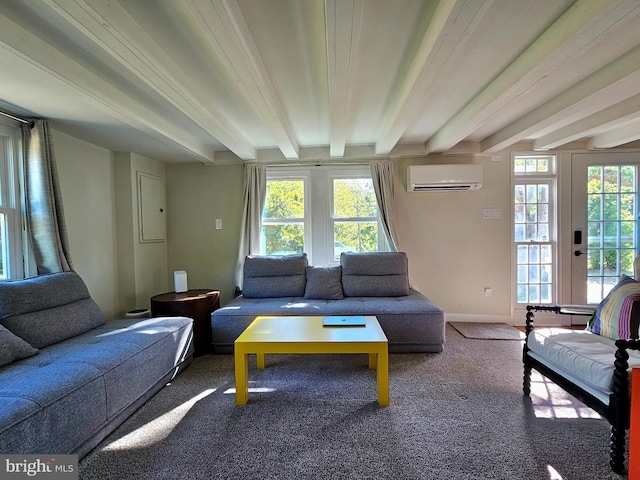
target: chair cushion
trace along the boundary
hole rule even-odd
[[[639,324],[638,315],[632,315],[634,304],[639,305],[640,297],[640,282],[623,275],[618,283],[600,304],[597,309],[593,318],[588,327],[591,332],[615,340],[621,338],[625,339],[638,338]]]
[[[392,297],[409,295],[408,260],[406,254],[402,252],[375,252],[371,253],[341,253],[342,279],[342,286],[345,297],[357,296],[366,297]]]
[[[5,328],[0,325],[0,367],[7,365],[17,360],[38,354],[38,350],[34,348],[28,343]]]
[[[528,337],[527,342],[530,356],[538,360],[599,399],[605,404],[609,404],[609,396],[612,392],[612,386],[616,348],[614,340],[603,336],[597,335],[585,330],[574,330],[555,328],[535,328]],[[632,368],[640,367],[640,351],[628,350],[629,356],[629,374]]]
[[[341,280],[342,270],[341,266],[329,267],[308,266],[306,270],[307,279],[304,298],[318,299],[335,300],[344,298]]]
[[[306,268],[308,264],[307,255],[303,254],[276,256],[246,256],[243,274],[243,296],[249,298],[294,297],[304,295],[306,282]]]

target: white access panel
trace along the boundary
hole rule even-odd
[[[164,242],[166,239],[166,210],[165,187],[165,180],[161,178],[143,172],[137,171],[139,210],[139,234],[140,242]]]

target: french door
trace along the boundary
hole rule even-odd
[[[630,153],[602,154],[598,153],[572,154],[572,271],[571,286],[572,304],[598,304],[615,285],[622,274],[633,276],[633,261],[638,252],[638,213],[638,193],[640,166],[640,154]]]

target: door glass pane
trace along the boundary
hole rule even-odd
[[[587,302],[593,304],[599,303],[617,282],[621,274],[633,275],[633,260],[637,251],[637,181],[637,165],[608,165],[606,166],[590,166],[587,170],[587,205],[588,209],[587,224],[588,237],[587,246]]]

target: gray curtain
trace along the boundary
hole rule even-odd
[[[393,162],[389,160],[372,160],[370,164],[371,175],[378,205],[380,218],[389,247],[391,251],[398,251],[398,247],[394,209],[394,186],[393,182],[394,178],[393,166]]]
[[[236,270],[235,281],[238,288],[242,289],[243,272],[245,257],[248,255],[260,253],[261,218],[266,198],[266,166],[254,163],[247,163],[245,167],[244,200],[238,260]]]
[[[43,120],[36,120],[33,125],[23,125],[25,202],[28,236],[38,275],[72,270],[72,264],[70,256],[60,188],[52,142],[47,122]]]

